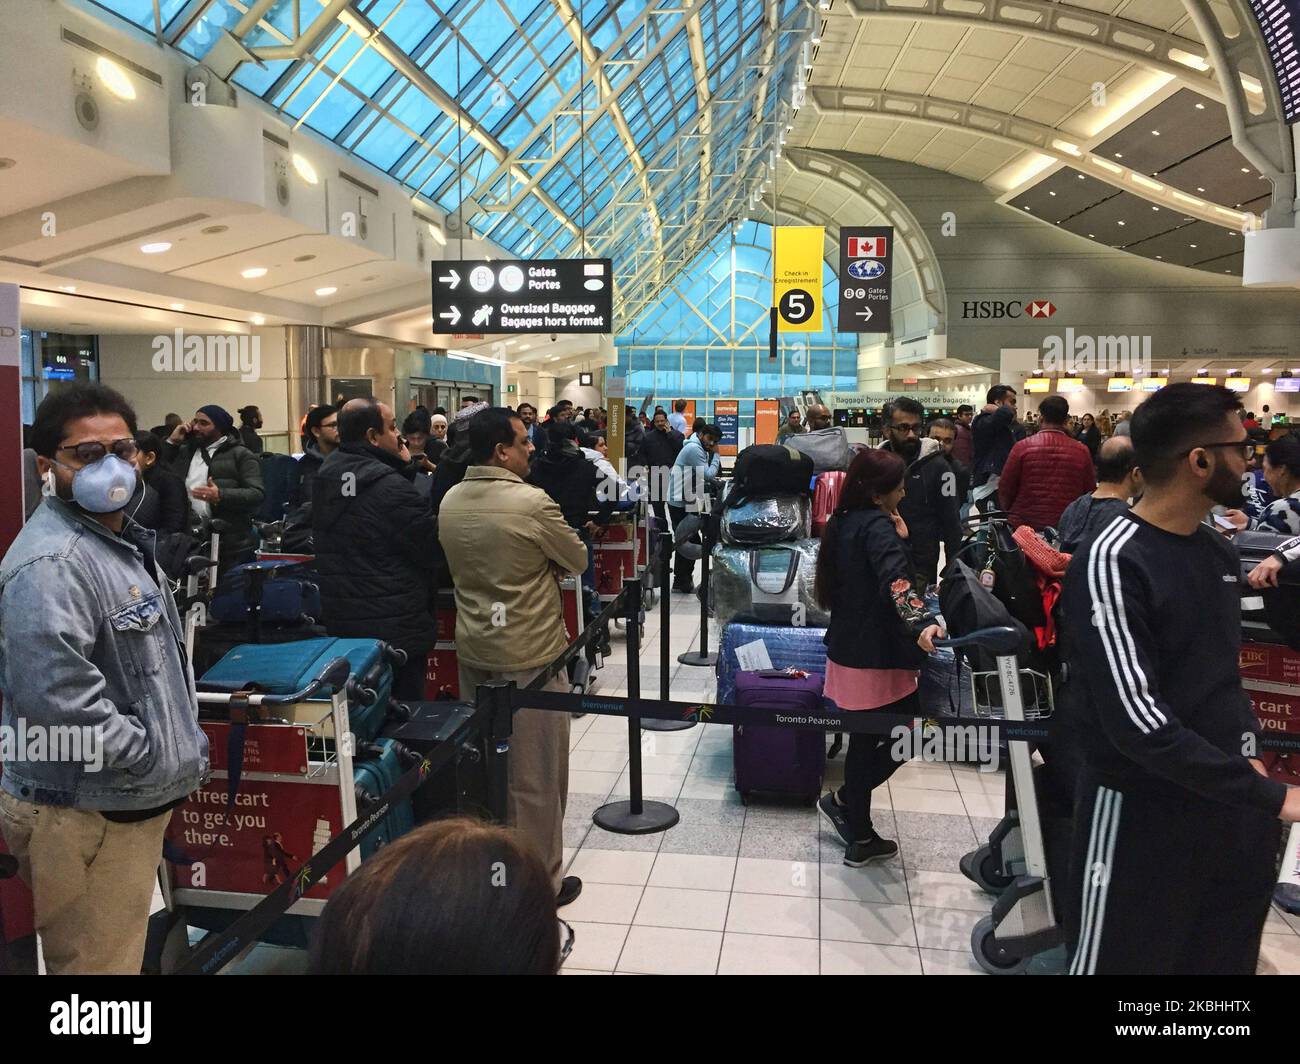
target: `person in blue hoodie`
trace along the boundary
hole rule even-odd
[[[717,452],[722,433],[716,424],[707,423],[700,427],[686,441],[678,455],[670,472],[669,485],[668,509],[675,531],[685,521],[688,513],[708,512],[708,496],[719,480],[721,469],[721,459]],[[686,593],[693,592],[695,563],[678,552],[675,559],[673,589]],[[699,533],[691,534],[689,542],[699,542]]]

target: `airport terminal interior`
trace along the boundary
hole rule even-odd
[[[0,816],[0,972],[541,971],[569,974],[1300,974],[1300,865],[1287,734],[1300,731],[1300,645],[1285,577],[1300,525],[1300,285],[1298,0],[0,0]],[[47,805],[109,825],[98,861],[123,915],[55,914],[41,903],[69,873],[37,841]],[[1175,899],[1132,895],[1130,854],[1193,839],[1189,810],[1253,849],[1186,878]],[[1176,694],[1170,652],[1211,660],[1131,611],[1178,594],[1226,676]],[[547,945],[528,955],[527,899],[502,910],[450,863],[471,851],[541,889]],[[36,727],[84,724],[105,776],[35,748]],[[1044,783],[1074,712],[1096,724],[1065,799]],[[1163,555],[1156,506],[1173,484],[1201,509]],[[404,911],[422,961],[348,931]],[[1118,522],[1069,539],[1065,505],[1088,496]],[[1220,926],[1210,886],[1226,875],[1251,914]],[[1223,579],[1161,572],[1192,541]],[[1070,595],[1097,598],[1094,629],[1070,642]],[[407,853],[426,869],[407,897],[384,896]],[[1195,425],[1157,412],[1183,395]],[[918,747],[881,767],[892,740]]]

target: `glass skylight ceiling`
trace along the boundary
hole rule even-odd
[[[784,125],[817,15],[808,0],[541,0],[352,0],[312,38],[309,31],[326,0],[274,0],[242,42],[250,49],[283,49],[306,37],[302,58],[262,57],[263,66],[245,62],[231,79],[285,115],[372,164],[451,214],[461,209],[471,230],[522,256],[575,256],[584,253],[614,258],[622,324],[647,305],[729,221],[745,216]],[[233,30],[254,0],[161,0],[156,25],[153,0],[96,0],[101,5],[201,61],[222,33]]]

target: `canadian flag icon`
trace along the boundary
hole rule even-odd
[[[1055,312],[1057,308],[1049,301],[1030,301],[1027,306],[1027,315],[1032,318],[1046,318],[1052,316]]]
[[[865,258],[870,257],[881,258],[886,255],[887,237],[850,237],[848,241],[848,258]]]

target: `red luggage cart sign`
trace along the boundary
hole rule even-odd
[[[460,700],[460,692],[458,658],[454,643],[439,643],[428,653],[426,665],[425,699],[429,701]]]
[[[1265,733],[1300,733],[1300,687],[1265,681],[1247,681],[1242,684],[1251,701],[1252,707]],[[1300,783],[1300,755],[1264,751],[1259,758],[1272,777],[1292,785]]]
[[[343,828],[337,784],[242,779],[233,806],[228,805],[226,779],[213,778],[175,810],[165,836],[188,863],[172,864],[176,888],[263,895],[270,893]],[[342,861],[304,895],[309,898],[326,898],[345,874]]]
[[[306,776],[308,771],[307,731],[306,727],[254,726],[246,729],[242,768],[243,772]],[[231,727],[229,723],[204,721],[199,723],[209,740],[209,757],[212,771],[228,771],[228,743]],[[322,717],[330,712],[329,703],[322,703]]]

